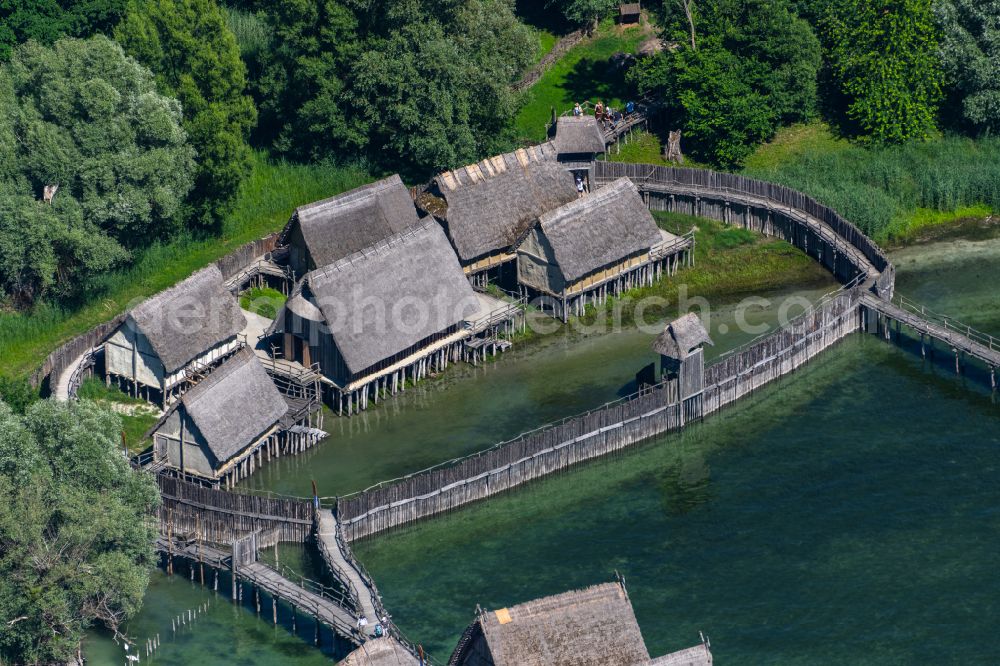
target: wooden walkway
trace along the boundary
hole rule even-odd
[[[946,343],[956,355],[956,369],[959,369],[959,355],[963,354],[984,363],[991,371],[993,378],[993,388],[996,388],[995,370],[1000,366],[1000,339],[994,337],[963,325],[959,325],[952,319],[932,312],[905,299],[889,301],[878,298],[873,294],[865,294],[862,304],[869,309],[876,312],[890,320],[909,327],[920,334],[922,338],[926,337]],[[887,325],[884,332],[890,333]]]
[[[376,605],[382,606],[370,577],[364,576],[354,562],[353,557],[348,558],[338,536],[339,526],[332,512],[328,510],[319,510],[318,515],[316,538],[322,557],[331,571],[359,602],[362,613],[369,621],[369,627],[373,632],[375,623],[380,622],[384,609],[381,615]]]
[[[340,636],[356,645],[360,645],[365,641],[357,631],[357,619],[355,613],[345,608],[334,599],[320,595],[291,581],[274,569],[260,562],[236,566],[234,574],[238,579],[248,582],[271,595],[273,599],[291,604],[294,608],[311,614],[320,622],[330,627]],[[156,543],[157,549],[171,557],[182,557],[221,570],[232,569],[232,554],[207,544],[160,537]]]

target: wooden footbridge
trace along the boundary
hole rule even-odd
[[[300,612],[313,616],[315,623],[315,641],[319,645],[321,625],[329,627],[335,635],[355,646],[385,635],[415,657],[422,653],[419,647],[406,640],[392,622],[372,579],[350,551],[334,514],[319,507],[318,501],[241,494],[207,488],[171,477],[159,475],[162,503],[158,511],[160,531],[155,547],[165,556],[167,572],[173,574],[175,558],[183,558],[191,563],[190,574],[193,581],[199,569],[201,583],[205,584],[205,567],[215,571],[214,585],[217,590],[219,572],[230,572],[232,600],[243,603],[244,587],[249,584],[258,615],[262,612],[261,593],[270,596],[272,621],[277,625],[279,601],[292,607],[292,623]],[[333,588],[308,579],[277,564],[277,544],[281,542],[304,543],[314,539],[330,575],[338,584]],[[260,560],[261,551],[275,546],[275,566]]]
[[[895,322],[898,338],[900,326],[906,325],[921,337],[921,353],[926,357],[928,340],[933,345],[935,341],[942,342],[955,356],[956,375],[962,373],[963,359],[972,358],[982,363],[990,370],[991,388],[995,390],[997,386],[996,372],[1000,365],[1000,339],[972,328],[944,315],[936,313],[923,306],[903,297],[897,297],[890,300],[881,299],[866,293],[861,304],[878,315],[877,330],[887,338],[891,336],[892,326]]]

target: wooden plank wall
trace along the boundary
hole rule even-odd
[[[245,244],[215,262],[223,276],[223,280],[227,280],[248,267],[254,260],[271,252],[276,248],[280,233],[273,233],[262,238]]]
[[[262,547],[281,541],[303,543],[312,533],[314,517],[313,504],[307,500],[275,498],[233,493],[212,489],[162,474],[157,477],[162,500],[158,513],[161,532],[166,536],[169,529],[173,536],[196,535],[209,543],[228,545],[253,533],[264,532]]]
[[[670,401],[676,395],[674,386],[662,383],[651,390],[499,444],[483,452],[339,499],[336,512],[347,541],[364,538],[483,499],[578,463],[612,453],[649,438],[684,427],[796,369],[845,336],[860,329],[860,287],[839,293],[821,306],[793,320],[787,327],[750,345],[706,369],[706,391],[681,403]]]
[[[884,272],[892,266],[883,250],[859,229],[833,210],[805,194],[784,186],[733,174],[721,173],[708,170],[601,161],[594,163],[595,179],[599,185],[624,176],[632,179],[641,190],[643,185],[658,184],[727,192],[732,195],[749,195],[769,200],[776,204],[803,212],[823,222],[865,256],[879,272]]]
[[[743,349],[737,350],[706,369],[703,415],[707,415],[794,371],[837,342],[852,333],[862,330],[861,291],[859,286],[840,293],[814,310],[799,317],[787,326]]]

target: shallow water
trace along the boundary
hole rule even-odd
[[[446,658],[477,604],[495,608],[624,575],[646,642],[654,656],[695,643],[701,630],[710,636],[719,663],[992,663],[1000,660],[1000,645],[992,638],[1000,581],[995,565],[1000,539],[1000,407],[976,378],[956,379],[948,364],[922,363],[918,355],[867,336],[853,336],[800,372],[696,428],[540,482],[513,493],[354,547],[376,578],[400,627]],[[1000,332],[1000,242],[968,247],[948,244],[943,260],[931,245],[900,253],[899,291],[996,334]]]
[[[452,366],[442,377],[425,381],[390,400],[349,419],[327,414],[326,427],[332,436],[320,446],[303,455],[280,460],[261,469],[244,486],[298,496],[311,495],[310,480],[316,479],[321,496],[341,495],[478,450],[553,421],[591,409],[635,391],[635,374],[645,365],[658,360],[650,346],[662,323],[645,331],[629,329],[607,334],[585,334],[569,330],[519,346],[497,357],[497,361],[477,368],[463,364]],[[832,280],[826,284],[764,295],[765,302],[710,304],[710,326],[716,345],[708,351],[709,359],[774,327],[780,316],[797,316],[806,306],[837,286]],[[751,329],[736,324],[744,321]]]
[[[1000,413],[980,381],[956,379],[946,364],[922,364],[918,356],[869,337],[854,336],[799,373],[694,429],[531,485],[512,494],[356,546],[403,630],[445,660],[477,604],[498,607],[609,579],[616,569],[624,575],[647,643],[654,655],[695,643],[700,629],[712,637],[715,654],[726,663],[908,663],[914,661],[996,661],[1000,650],[990,638],[1000,580],[992,566],[998,546],[1000,467],[996,464]],[[265,467],[251,485],[302,496],[315,478],[323,495],[345,493],[482,447],[630,392],[635,371],[654,360],[648,346],[654,334],[631,331],[601,336],[562,335],[506,353],[498,363],[475,369],[460,366],[357,418],[327,420],[333,436],[310,454]],[[198,631],[168,644],[171,616],[212,599],[212,592],[157,572],[142,612],[128,628],[139,639],[159,631],[164,641],[155,663],[311,664],[330,661],[331,655],[311,647],[311,624],[300,621],[301,639],[261,618],[219,596]],[[1000,333],[1000,242],[969,244],[961,241],[916,247],[897,253],[899,291],[993,333]],[[737,329],[732,306],[714,309],[712,356],[754,337]],[[97,635],[86,646],[93,663],[121,663],[123,651]],[[751,311],[750,323],[777,321],[776,307]],[[810,300],[829,290],[824,287],[805,290]],[[281,560],[296,563],[291,548]],[[307,561],[295,567],[310,573]]]

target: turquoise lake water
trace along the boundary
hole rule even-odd
[[[624,575],[649,650],[654,656],[695,643],[701,630],[710,636],[718,663],[986,663],[1000,661],[1000,645],[991,637],[1000,584],[995,565],[1000,536],[1000,409],[978,376],[956,379],[948,361],[922,363],[918,355],[867,336],[852,336],[805,369],[696,428],[643,445],[619,456],[590,463],[479,505],[356,545],[355,550],[374,575],[399,627],[444,661],[477,605],[496,608]],[[638,367],[651,361],[651,334],[632,331],[608,335],[560,337],[510,353],[494,366],[450,372],[359,418],[329,420],[332,438],[310,454],[266,468],[250,482],[255,487],[304,495],[315,477],[322,494],[344,493],[472,450],[625,394]],[[300,620],[301,640],[266,621],[183,578],[156,574],[143,611],[128,629],[141,640],[158,630],[165,639],[172,615],[212,601],[188,634],[161,647],[155,663],[305,664],[330,662],[332,654],[311,647],[312,625]],[[912,248],[896,253],[899,291],[993,333],[1000,334],[1000,241],[969,243],[960,241]],[[732,309],[716,308],[716,354],[753,336],[732,331]],[[121,649],[96,635],[87,648],[94,663],[123,663]],[[754,313],[752,321],[774,323],[774,309]],[[828,290],[822,284],[803,291],[811,300]]]

